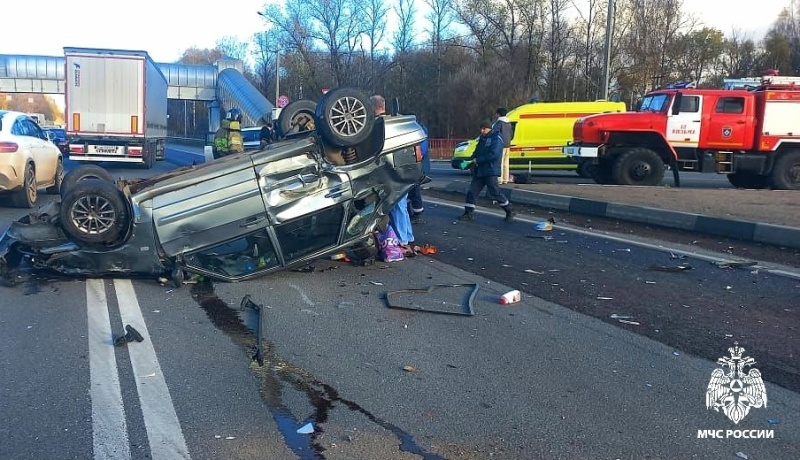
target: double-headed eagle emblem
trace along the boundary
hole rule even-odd
[[[734,347],[727,349],[731,354],[730,358],[726,357],[719,358],[717,363],[723,367],[713,370],[706,394],[706,405],[708,409],[712,408],[717,411],[721,409],[728,418],[736,424],[744,418],[753,407],[758,408],[767,407],[767,396],[765,387],[759,370],[752,367],[746,375],[743,369],[756,363],[752,357],[742,357],[746,349],[739,347],[735,342]],[[727,367],[729,372],[723,370]]]

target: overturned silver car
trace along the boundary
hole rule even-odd
[[[23,261],[34,268],[49,269],[63,274],[85,276],[118,275],[149,275],[170,276],[179,285],[188,272],[226,281],[239,281],[308,262],[334,252],[365,243],[396,202],[422,177],[420,144],[426,135],[414,116],[396,114],[375,118],[368,98],[358,90],[341,88],[329,92],[317,103],[313,115],[314,130],[293,133],[264,149],[225,157],[200,165],[181,168],[152,178],[114,181],[102,167],[86,165],[69,172],[61,187],[61,199],[11,224],[0,239],[0,274],[8,278]],[[291,117],[299,115],[285,110],[281,124],[289,127]]]

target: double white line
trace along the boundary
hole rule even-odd
[[[110,319],[103,280],[91,279],[86,282],[89,339],[90,371],[94,460],[127,460],[131,458],[126,419],[113,343]],[[151,340],[131,345],[128,349],[150,448],[151,458],[155,460],[190,459],[185,440]],[[149,335],[132,284],[129,280],[113,280],[123,325],[128,324],[140,332],[146,339]]]

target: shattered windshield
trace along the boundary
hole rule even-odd
[[[654,94],[645,96],[643,100],[639,109],[640,112],[661,112],[665,110],[669,102],[669,95],[665,94]]]

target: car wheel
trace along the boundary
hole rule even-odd
[[[64,179],[63,160],[59,159],[57,164],[55,176],[54,180],[54,184],[46,189],[46,193],[51,194],[59,194]]]
[[[314,114],[316,105],[312,100],[299,100],[291,103],[282,109],[277,122],[278,133],[279,137],[285,137],[288,135],[303,132],[315,130]]]
[[[317,128],[322,135],[324,141],[338,147],[353,147],[365,141],[370,137],[375,120],[374,111],[368,98],[361,92],[352,88],[343,87],[335,89],[325,94],[316,107],[315,115]]]
[[[35,170],[33,163],[28,163],[25,168],[23,180],[22,188],[14,192],[11,197],[12,204],[17,207],[26,208],[32,208],[36,203],[38,194]]]
[[[619,155],[613,164],[612,171],[612,178],[616,184],[621,185],[653,186],[658,185],[662,182],[665,170],[663,161],[656,152],[646,148],[632,148]]]
[[[59,189],[62,197],[74,186],[79,182],[85,179],[100,179],[113,184],[114,180],[111,174],[105,169],[96,165],[81,165],[66,174]]]
[[[790,151],[781,154],[775,163],[773,169],[771,176],[772,187],[776,189],[787,190],[800,190],[800,151]]]
[[[735,188],[758,189],[765,189],[769,184],[769,177],[764,175],[757,174],[750,172],[738,172],[726,175],[729,181]]]
[[[591,178],[591,161],[582,161],[576,169],[578,175],[583,178]]]
[[[513,183],[516,184],[527,184],[531,183],[531,177],[529,174],[525,173],[526,174],[513,174]]]
[[[112,184],[104,180],[95,178],[89,178],[79,182],[69,189],[62,199],[60,214],[60,221],[68,234],[79,241],[87,243],[108,244],[115,243],[129,224],[128,209],[124,201],[122,193]]]

